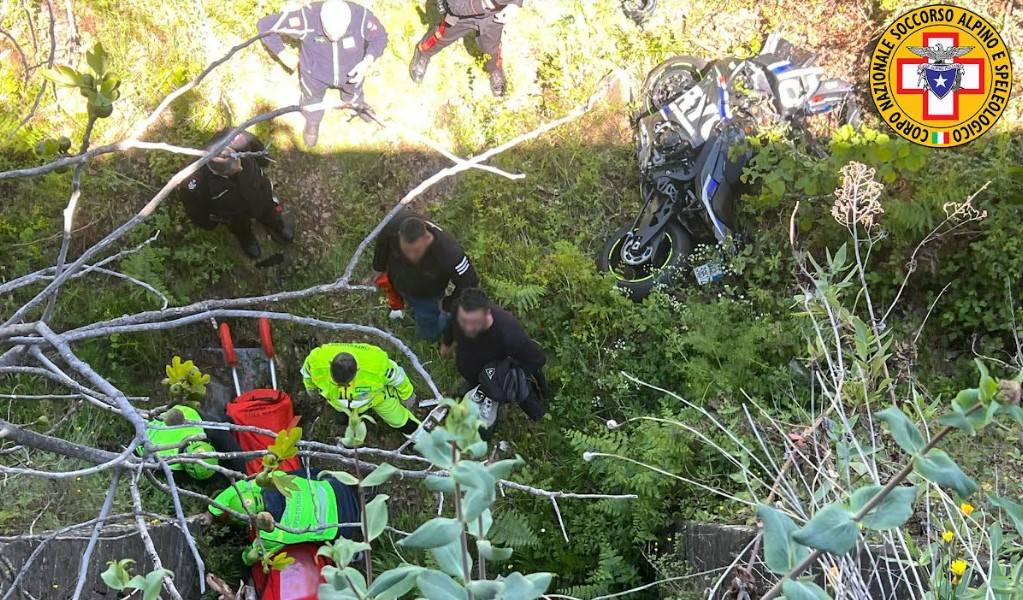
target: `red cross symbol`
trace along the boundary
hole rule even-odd
[[[960,94],[984,94],[986,89],[984,62],[984,58],[954,58],[953,63],[964,65],[960,88],[940,99],[923,86],[917,72],[918,66],[929,62],[926,57],[920,58],[897,58],[896,63],[897,93],[919,95],[923,97],[923,118],[930,120],[943,120],[956,121],[960,120],[958,98]],[[958,45],[959,33],[954,31],[944,32],[931,31],[922,34],[924,46],[933,46],[940,44],[946,48]]]

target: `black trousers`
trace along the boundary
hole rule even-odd
[[[503,67],[501,43],[503,30],[503,24],[496,21],[495,16],[491,15],[486,17],[465,17],[461,18],[448,16],[443,18],[440,24],[428,31],[418,44],[418,50],[423,56],[432,57],[448,46],[471,33],[476,33],[478,46],[488,57],[485,67],[488,72],[501,71]]]
[[[254,238],[251,224],[253,219],[249,217],[238,217],[230,220],[227,226],[231,233],[236,236],[239,240],[248,241]],[[284,227],[284,223],[282,215],[281,206],[274,204],[272,208],[254,219],[271,230],[278,231]]]

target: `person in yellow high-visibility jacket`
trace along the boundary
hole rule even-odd
[[[385,351],[373,345],[361,343],[330,343],[315,348],[305,360],[301,371],[305,388],[309,393],[318,393],[334,408],[339,411],[346,408],[361,414],[371,409],[389,426],[409,436],[418,429],[420,422],[407,407],[414,406],[416,401],[412,384],[403,368],[389,358]]]

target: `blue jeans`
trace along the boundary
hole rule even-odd
[[[442,297],[404,297],[405,301],[411,310],[416,329],[416,335],[422,339],[435,341],[446,328],[451,317],[450,313],[441,309],[440,304]]]

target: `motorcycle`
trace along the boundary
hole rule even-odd
[[[806,118],[830,112],[854,126],[859,122],[859,110],[853,98],[853,85],[842,80],[824,78],[822,68],[815,66],[815,55],[795,47],[776,34],[770,34],[760,54],[747,59],[727,58],[710,61],[691,56],[675,56],[651,70],[642,88],[646,109],[634,117],[643,204],[638,217],[612,234],[597,262],[600,269],[613,274],[619,287],[637,301],[647,296],[656,286],[669,284],[688,270],[700,285],[721,279],[725,273],[721,258],[715,258],[698,265],[689,264],[698,244],[719,244],[726,254],[736,248],[736,203],[741,190],[740,176],[752,153],[737,150],[756,127],[788,122],[796,129],[804,129]]]

